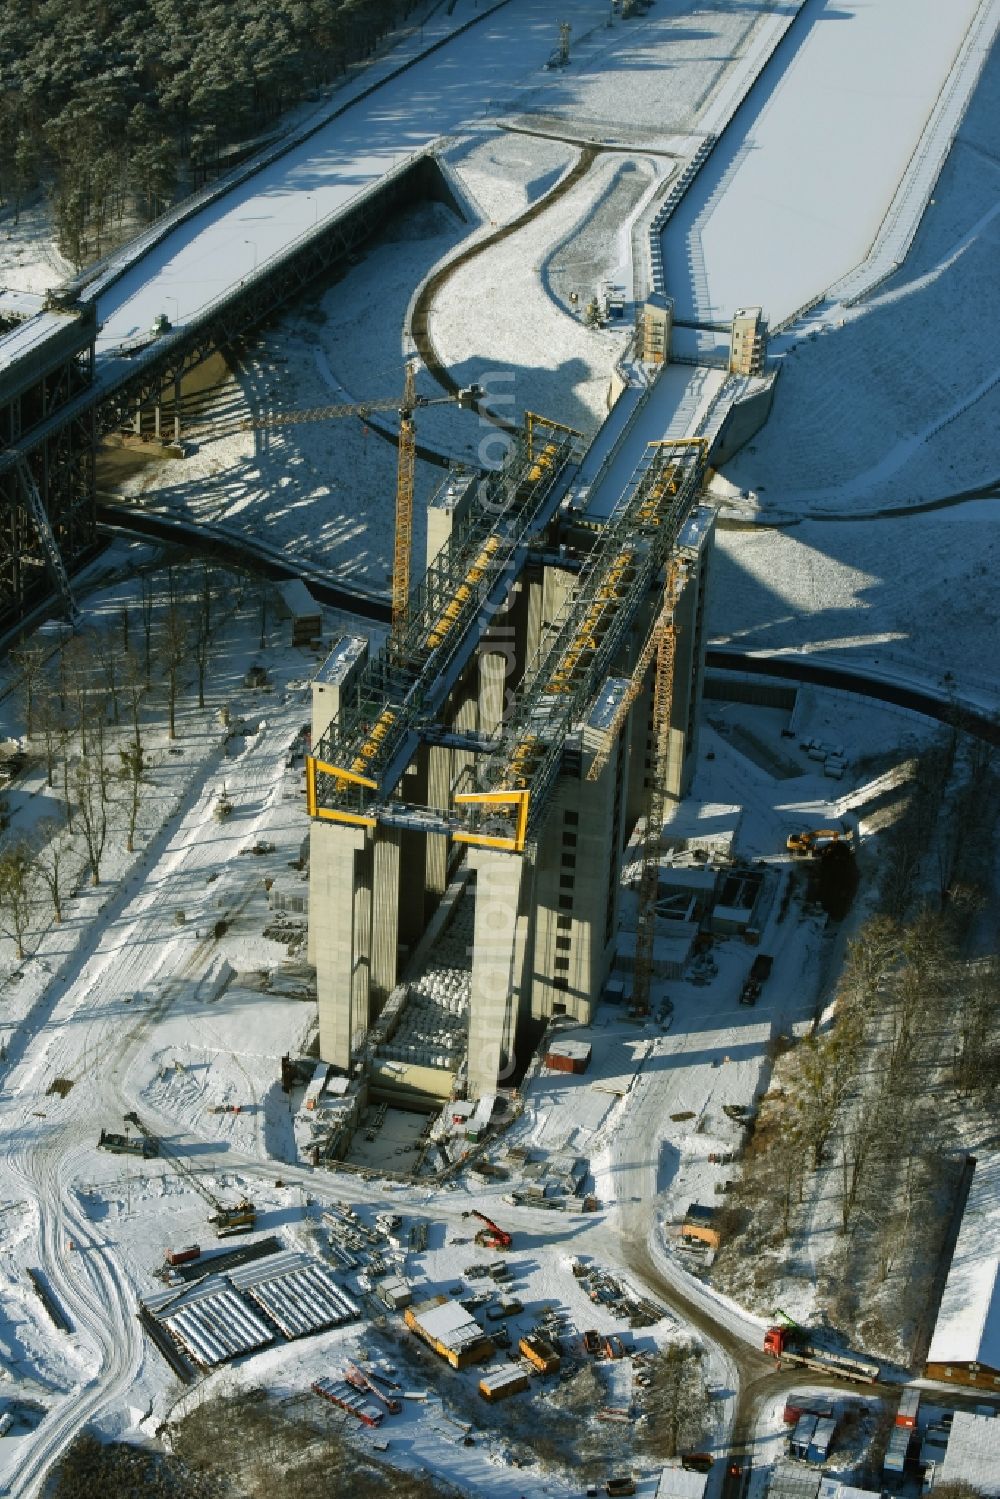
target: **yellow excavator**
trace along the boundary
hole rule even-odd
[[[851,848],[853,835],[851,831],[840,828],[822,828],[805,830],[789,834],[786,841],[787,851],[795,858],[817,858],[833,844],[843,844]]]

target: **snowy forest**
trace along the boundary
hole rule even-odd
[[[351,63],[367,57],[385,34],[416,8],[414,0],[153,0],[5,0],[0,7],[0,209],[16,218],[23,202],[41,189],[49,196],[61,251],[77,265],[100,255],[197,186],[238,161],[268,136],[283,111],[335,81]]]

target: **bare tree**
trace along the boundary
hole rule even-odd
[[[211,642],[211,620],[210,611],[204,607],[204,600],[200,600],[194,616],[192,633],[193,651],[197,668],[198,698],[198,708],[205,708],[205,685]]]
[[[129,853],[134,852],[134,842],[144,774],[146,767],[142,743],[133,741],[119,747],[121,766],[119,774],[128,787],[126,848]]]
[[[121,653],[117,641],[109,631],[103,631],[97,637],[96,641],[98,654],[103,675],[103,683],[111,708],[113,725],[117,726],[120,721],[119,696],[119,686],[121,666]]]
[[[141,705],[147,689],[144,661],[133,651],[129,651],[125,656],[122,669],[123,693],[127,702],[132,729],[132,742],[135,747],[141,748]]]
[[[45,665],[45,654],[41,647],[31,642],[27,642],[11,650],[10,656],[20,673],[20,694],[24,708],[26,737],[30,740],[35,734],[35,704]]]
[[[65,835],[66,830],[55,819],[45,818],[37,824],[34,863],[48,891],[54,920],[57,924],[61,923],[72,854],[72,847]]]
[[[60,695],[52,681],[45,677],[39,685],[35,713],[36,722],[43,741],[46,766],[46,783],[50,788],[54,786],[56,766],[63,728],[63,715],[60,705]]]
[[[155,594],[153,579],[144,572],[140,579],[140,605],[144,636],[144,655],[145,683],[147,690],[152,686],[152,631]]]
[[[23,838],[0,851],[0,925],[15,942],[17,959],[25,958],[25,939],[29,929],[33,905],[32,870],[32,850]]]
[[[165,617],[161,641],[161,659],[167,686],[168,736],[172,741],[176,736],[176,707],[182,670],[190,647],[191,636],[190,622],[174,599],[170,604]]]
[[[107,805],[104,786],[104,767],[87,758],[82,758],[74,768],[73,781],[82,831],[88,854],[92,884],[96,887],[100,882],[100,869],[107,836]]]

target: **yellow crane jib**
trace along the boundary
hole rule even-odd
[[[479,806],[488,809],[506,807],[513,808],[515,816],[512,835],[502,835],[474,830],[452,832],[454,841],[476,846],[520,853],[525,848],[530,794],[527,789],[474,793],[460,793],[455,796],[455,805]]]

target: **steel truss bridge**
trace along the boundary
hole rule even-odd
[[[93,459],[99,436],[127,425],[140,428],[144,420],[160,436],[161,405],[172,407],[173,437],[179,439],[181,384],[187,373],[219,351],[237,349],[249,334],[315,282],[344,263],[404,204],[438,198],[460,212],[432,151],[423,151],[390,171],[350,201],[333,219],[309,231],[188,321],[183,328],[133,342],[94,360],[94,340],[99,329],[100,301],[110,283],[107,279],[91,288],[81,279],[49,297],[49,311],[64,316],[50,348],[43,339],[25,358],[0,369],[0,626],[15,622],[26,610],[63,585],[53,569],[51,554],[53,537],[64,568],[71,571],[94,553],[98,541]],[[2,388],[8,379],[17,397],[6,401]],[[47,522],[47,538],[38,529],[39,512]],[[26,468],[37,491],[37,504],[25,476]],[[76,345],[68,354],[63,346],[69,337]]]

